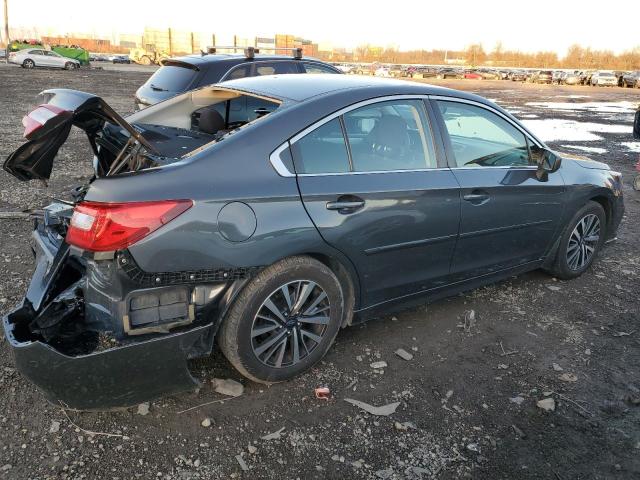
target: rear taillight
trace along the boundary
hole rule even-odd
[[[66,243],[90,251],[113,251],[123,249],[137,242],[186,211],[194,204],[191,200],[166,200],[168,201],[117,203],[82,202],[76,206],[66,236]]]
[[[29,138],[46,123],[57,117],[56,121],[60,122],[64,121],[69,114],[66,110],[56,106],[48,104],[44,104],[37,107],[27,115],[23,117],[22,123],[25,128],[24,135],[25,138]]]

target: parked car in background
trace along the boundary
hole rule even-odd
[[[455,78],[453,79],[462,78],[464,73],[460,71],[462,70],[451,68],[443,68],[439,70],[438,71],[436,77],[440,79]]]
[[[595,86],[618,86],[618,79],[612,71],[605,71],[601,70],[593,73],[590,79],[590,85]]]
[[[576,85],[580,84],[580,76],[577,71],[573,71],[575,72],[565,72],[565,74],[562,79],[562,83],[566,85]]]
[[[439,72],[438,68],[434,67],[417,67],[413,75],[414,78],[432,78],[437,77]]]
[[[553,72],[550,70],[539,70],[534,73],[531,78],[531,83],[544,84],[551,84],[553,79]]]
[[[580,78],[580,84],[585,85],[589,85],[590,83],[591,77],[595,72],[595,70],[584,70],[579,72]]]
[[[113,57],[112,62],[112,63],[117,64],[132,64],[131,60],[128,55],[117,55]]]
[[[552,78],[552,83],[555,84],[559,85],[563,83],[563,79],[566,73],[567,72],[557,70],[553,71]]]
[[[487,80],[497,80],[501,79],[501,77],[500,73],[494,70],[488,69],[480,69],[476,72],[479,73],[482,77],[482,79]]]
[[[186,91],[203,86],[239,78],[277,74],[306,74],[329,73],[342,74],[341,70],[327,63],[311,58],[303,58],[300,50],[296,50],[294,56],[253,54],[250,49],[244,54],[216,54],[192,55],[164,60],[162,66],[137,90],[135,97],[136,106],[141,109]]]
[[[483,78],[482,74],[475,70],[465,70],[463,74],[463,78],[465,79],[482,80]]]
[[[70,70],[76,69],[80,67],[80,62],[76,60],[64,57],[57,53],[49,50],[39,48],[37,49],[26,49],[9,53],[9,62],[15,64],[22,66],[23,68],[30,69],[38,67],[59,68]]]
[[[23,302],[3,318],[5,338],[19,371],[53,402],[74,409],[101,409],[134,405],[157,396],[197,387],[187,360],[210,355],[216,338],[221,351],[242,375],[261,383],[286,381],[314,367],[325,356],[341,328],[378,316],[384,311],[431,301],[540,268],[566,281],[586,272],[608,239],[614,238],[624,211],[621,176],[602,163],[564,157],[552,151],[507,111],[478,95],[413,82],[344,75],[277,75],[239,79],[191,91],[122,119],[100,97],[71,90],[48,90],[41,105],[26,117],[26,143],[8,157],[3,169],[23,180],[47,180],[72,124],[86,131],[93,149],[86,159],[96,170],[71,203],[54,203],[35,216],[34,232],[37,268]],[[241,99],[268,112],[249,121],[230,123],[221,115]]]
[[[623,87],[640,88],[640,70],[636,70],[623,75],[622,80]]]
[[[518,81],[522,82],[526,81],[527,77],[527,73],[523,70],[514,70],[509,73],[508,78],[512,81]]]
[[[392,77],[391,72],[388,67],[384,66],[379,66],[374,72],[374,76],[379,77]]]

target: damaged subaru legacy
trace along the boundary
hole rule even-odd
[[[341,328],[397,308],[419,304],[540,267],[562,279],[574,278],[587,270],[606,241],[614,238],[624,210],[621,175],[602,163],[553,153],[509,113],[487,100],[471,94],[416,83],[341,75],[247,77],[190,91],[124,118],[97,96],[65,89],[44,91],[42,103],[23,120],[27,142],[7,158],[3,168],[21,180],[49,179],[57,152],[74,126],[85,131],[93,154],[94,175],[67,200],[54,203],[37,212],[32,236],[37,267],[23,302],[2,320],[18,369],[52,400],[79,409],[103,409],[127,405],[196,387],[187,361],[210,354],[216,342],[229,361],[247,378],[264,383],[284,381],[308,370],[324,356]]]

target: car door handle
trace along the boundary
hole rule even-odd
[[[472,191],[472,192],[463,196],[464,200],[474,204],[482,204],[488,201],[490,198],[488,194],[484,192],[478,191]]]
[[[355,212],[365,206],[365,201],[357,197],[349,196],[350,198],[346,199],[341,197],[336,201],[327,202],[325,207],[329,210],[336,210],[340,213],[346,214]]]

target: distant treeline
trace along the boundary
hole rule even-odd
[[[353,53],[340,53],[334,52],[328,60],[336,62],[344,61],[369,62],[376,62],[396,64],[428,64],[438,65],[460,61],[472,66],[522,67],[627,70],[635,70],[640,69],[640,47],[636,47],[618,55],[608,50],[596,50],[578,45],[571,45],[565,57],[560,57],[554,52],[545,51],[530,53],[503,49],[500,43],[491,51],[486,53],[481,44],[470,45],[465,51],[424,50],[400,51],[392,48],[382,49],[372,47],[368,45],[363,45],[356,48]]]

